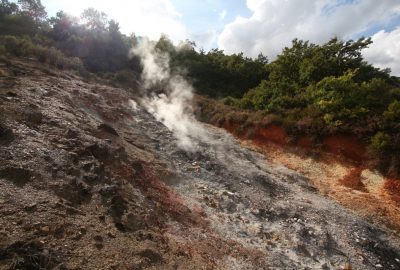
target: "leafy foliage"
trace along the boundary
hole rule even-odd
[[[374,135],[371,139],[371,145],[375,150],[380,151],[385,150],[390,146],[391,138],[387,133],[380,131],[378,133]]]
[[[63,12],[57,13],[56,17],[51,18],[49,21],[52,27],[48,35],[53,39],[56,46],[69,55],[81,58],[87,69],[93,72],[112,72],[129,67],[128,54],[133,40],[121,34],[118,23],[113,20],[108,21],[107,16],[102,12],[90,8],[83,12],[82,17],[85,23],[79,25],[79,20],[68,15]]]
[[[240,99],[227,98],[223,101],[229,105],[252,110],[278,114],[283,118],[288,130],[300,134],[304,133],[314,136],[325,134],[343,133],[352,134],[370,142],[372,151],[376,151],[389,157],[398,155],[399,147],[394,138],[400,137],[400,101],[399,78],[390,76],[390,70],[386,69],[382,70],[375,68],[363,60],[361,51],[371,43],[370,39],[362,38],[356,41],[350,41],[344,42],[334,38],[325,44],[317,45],[295,39],[291,48],[284,48],[282,52],[277,59],[268,65],[269,77],[248,92]]]
[[[4,47],[4,54],[9,54],[22,57],[21,56],[25,57],[30,56],[35,56],[40,62],[47,63],[60,69],[71,69],[79,71],[83,71],[84,69],[82,61],[76,57],[67,57],[64,53],[57,49],[53,47],[47,47],[40,45],[34,44],[29,36],[16,37],[14,36],[1,36],[0,41]]]
[[[41,0],[18,0],[18,4],[20,5],[21,13],[31,18],[36,22],[42,21],[46,19],[47,17],[47,13],[44,7],[41,3]]]
[[[400,101],[398,100],[394,100],[393,102],[389,104],[388,109],[384,112],[384,116],[387,120],[392,121],[400,122]]]
[[[167,37],[163,36],[158,41],[156,47],[160,50],[169,54],[171,58],[171,68],[177,72],[185,71],[188,78],[192,79],[192,81],[199,94],[207,95],[213,97],[224,97],[229,96],[238,97],[242,97],[247,90],[256,86],[267,76],[267,71],[266,67],[268,62],[266,58],[261,53],[257,59],[245,57],[242,53],[230,55],[226,55],[222,50],[214,49],[206,53],[203,51],[197,52],[195,43],[189,41],[183,42],[176,47],[172,43]]]

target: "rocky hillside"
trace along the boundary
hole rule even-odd
[[[201,142],[196,151],[188,153],[178,148],[173,134],[135,102],[135,93],[112,87],[94,78],[85,80],[71,73],[52,70],[33,61],[12,59],[0,62],[0,269],[400,269],[400,237],[398,233],[378,224],[372,224],[333,201],[319,194],[307,177],[283,166],[271,162],[263,155],[247,148],[224,130],[204,125],[208,140]]]

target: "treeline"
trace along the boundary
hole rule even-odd
[[[294,137],[304,134],[317,138],[329,134],[347,133],[357,136],[369,146],[370,154],[376,156],[382,170],[398,177],[400,170],[400,79],[391,75],[388,69],[382,70],[374,67],[363,59],[361,51],[371,44],[370,39],[344,41],[334,38],[324,44],[318,45],[297,39],[270,63],[262,53],[255,59],[246,57],[242,54],[225,55],[223,51],[216,49],[206,52],[197,48],[195,43],[186,40],[175,46],[165,35],[156,42],[156,49],[170,55],[170,64],[172,71],[182,73],[191,80],[196,90],[200,94],[215,98],[221,98],[225,104],[262,115],[271,115]],[[130,49],[142,39],[132,34],[128,36],[121,33],[118,22],[108,18],[106,14],[92,8],[86,9],[78,19],[61,11],[49,18],[40,0],[19,0],[15,3],[5,0],[0,1],[0,55],[12,54],[18,56],[35,56],[38,60],[60,68],[68,68],[77,70],[83,74],[91,72],[127,86],[133,86],[141,73],[140,59],[129,55]]]
[[[0,53],[4,54],[8,53],[18,56],[36,56],[40,61],[48,63],[59,68],[69,68],[84,72],[89,71],[108,77],[131,82],[135,73],[140,72],[139,59],[128,57],[129,50],[136,41],[136,37],[123,35],[120,31],[118,22],[108,19],[106,14],[91,8],[84,11],[79,19],[61,11],[57,13],[55,17],[48,17],[45,9],[40,0],[20,0],[16,3],[5,0],[1,0],[0,9]],[[132,76],[127,70],[136,71]]]
[[[162,51],[167,52],[170,56],[170,67],[177,72],[183,69],[187,78],[191,79],[196,90],[200,94],[212,97],[223,97],[230,96],[240,98],[250,89],[257,86],[267,75],[267,67],[268,61],[266,57],[261,54],[255,59],[245,57],[242,53],[230,55],[225,55],[223,50],[213,49],[206,53],[202,50],[197,53],[195,43],[187,41],[176,47],[166,37],[161,37],[155,46]]]
[[[228,97],[223,100],[225,104],[245,109],[261,112],[266,115],[274,115],[275,121],[282,125],[294,138],[305,135],[309,135],[317,140],[323,136],[334,134],[352,134],[368,145],[370,158],[378,161],[378,168],[392,176],[398,177],[400,173],[400,81],[398,77],[391,76],[389,69],[378,69],[367,63],[362,56],[361,51],[373,42],[369,39],[361,38],[355,41],[344,41],[334,38],[322,45],[318,45],[295,39],[291,47],[284,48],[281,54],[267,68],[269,76],[262,80],[258,86],[251,89],[240,99]]]
[[[127,36],[121,33],[118,22],[108,18],[106,14],[91,8],[84,10],[79,18],[71,16],[62,11],[58,12],[55,17],[48,18],[46,11],[40,0],[18,0],[17,4],[5,0],[1,0],[0,9],[0,52],[13,54],[19,56],[37,56],[39,60],[63,68],[84,69],[131,86],[141,72],[140,62],[138,58],[129,54],[131,48],[142,38],[134,35]],[[229,56],[216,49],[207,53],[203,51],[197,52],[195,42],[185,41],[176,46],[164,35],[157,42],[157,49],[170,55],[172,69],[176,72],[186,72],[187,77],[191,78],[194,85],[200,94],[216,97],[223,97],[227,96],[240,97],[249,89],[258,85],[266,76],[267,59],[262,54],[256,59],[251,59],[239,54]]]

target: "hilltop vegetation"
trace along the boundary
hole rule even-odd
[[[27,56],[36,55],[38,59],[59,67],[85,68],[87,70],[117,81],[126,85],[132,85],[134,80],[138,78],[141,70],[138,58],[130,54],[130,49],[144,38],[133,35],[127,36],[121,33],[118,22],[108,19],[106,14],[91,8],[84,10],[80,18],[73,17],[62,11],[58,12],[55,17],[48,18],[45,9],[41,4],[40,0],[18,0],[19,5],[12,3],[7,0],[2,0],[0,7],[0,52],[21,56]],[[159,51],[170,55],[172,69],[176,72],[181,72],[183,67],[188,76],[192,78],[194,85],[200,93],[215,97],[233,96],[240,97],[249,89],[257,86],[261,80],[266,77],[266,58],[261,55],[255,60],[245,57],[241,54],[227,56],[220,50],[215,49],[207,53],[203,51],[197,52],[195,44],[187,40],[176,46],[164,35],[158,40],[156,47]]]
[[[313,44],[307,41],[294,39],[291,46],[283,49],[282,53],[270,63],[262,53],[255,59],[247,57],[242,53],[227,55],[217,48],[207,52],[197,48],[195,43],[186,40],[175,46],[165,35],[157,41],[156,49],[160,52],[169,54],[172,71],[185,74],[192,82],[199,94],[220,99],[234,110],[238,109],[246,110],[246,114],[272,118],[294,137],[306,134],[317,138],[329,134],[352,134],[369,146],[370,154],[379,161],[378,168],[392,176],[399,177],[400,167],[400,79],[390,75],[390,69],[382,70],[374,67],[363,59],[361,51],[373,42],[368,38],[346,41],[334,38],[322,45]],[[0,0],[0,54],[24,57],[32,57],[61,69],[66,68],[76,70],[85,76],[89,72],[95,73],[116,83],[131,87],[140,76],[141,70],[139,59],[130,54],[130,48],[141,41],[142,37],[122,35],[118,22],[109,19],[106,14],[91,8],[85,10],[80,18],[75,18],[61,11],[54,17],[49,18],[40,0],[20,0],[16,4],[6,0]],[[241,119],[233,119],[233,121],[248,121]]]
[[[361,38],[356,41],[342,41],[334,38],[322,45],[318,45],[294,39],[291,48],[285,48],[275,61],[268,65],[269,76],[256,87],[250,90],[240,99],[228,98],[223,99],[225,104],[253,111],[262,111],[264,115],[274,114],[276,123],[283,125],[288,132],[295,137],[303,135],[310,135],[317,138],[328,134],[353,134],[369,146],[369,154],[375,156],[379,162],[378,167],[393,176],[398,177],[400,162],[400,100],[399,78],[390,76],[390,69],[380,70],[365,62],[360,51],[372,43],[370,39]]]

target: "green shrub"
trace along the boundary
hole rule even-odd
[[[239,100],[230,96],[229,96],[227,97],[226,97],[222,99],[222,103],[229,106],[237,106],[239,101]]]
[[[18,36],[3,36],[1,37],[0,38],[0,44],[5,47],[4,48],[6,52],[16,56],[27,56],[31,55],[34,49],[34,46],[30,38],[26,36],[16,37]]]
[[[391,136],[384,132],[380,131],[378,133],[374,135],[371,139],[371,145],[373,149],[377,151],[381,151],[385,150],[390,146],[391,142]]]
[[[388,107],[386,111],[384,113],[384,117],[388,120],[392,121],[396,121],[400,120],[400,101],[396,100],[394,100]]]
[[[61,51],[55,48],[51,47],[44,47],[39,45],[35,47],[35,49],[34,53],[40,62],[47,63],[60,69],[70,69],[80,71],[84,69],[83,63],[82,62],[79,58],[75,57],[68,57],[64,55]]]
[[[2,36],[0,39],[0,54],[10,54],[19,57],[35,56],[39,61],[43,63],[47,63],[58,68],[63,69],[72,69],[81,72],[84,68],[82,61],[76,57],[68,57],[64,55],[61,51],[57,49],[52,47],[48,47],[40,45],[35,45],[30,37],[26,36]]]
[[[134,75],[132,71],[128,70],[121,70],[117,72],[116,72],[113,79],[118,83],[126,85],[127,84],[132,84],[134,80]]]
[[[400,99],[400,88],[395,88],[391,90],[390,91],[390,95],[395,98]]]

